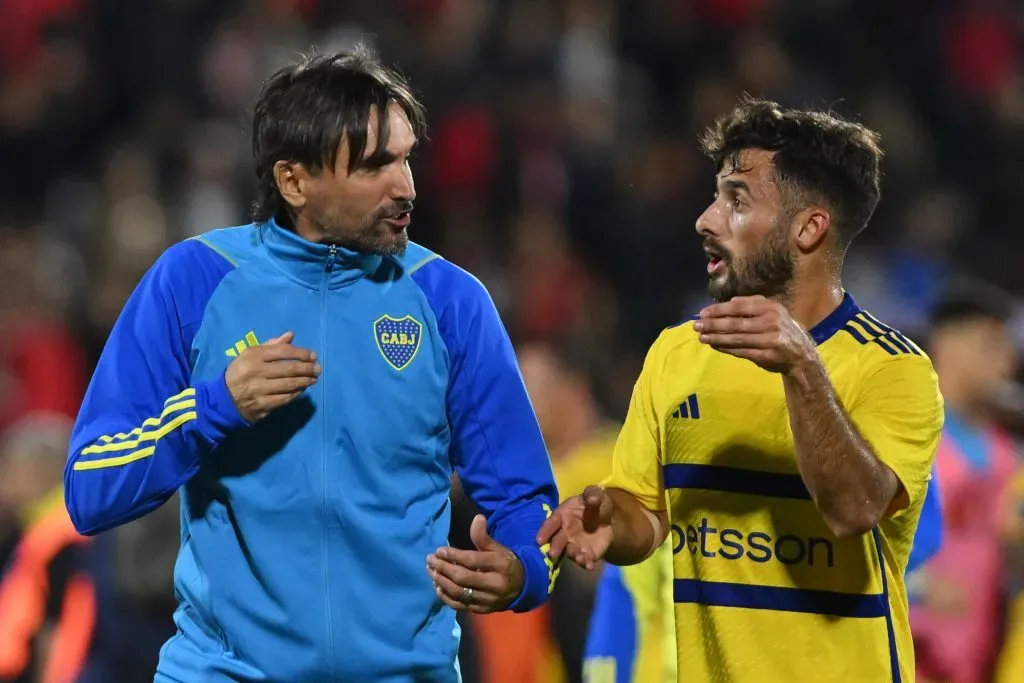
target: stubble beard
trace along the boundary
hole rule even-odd
[[[348,228],[338,224],[341,222],[330,217],[321,222],[320,229],[330,242],[336,245],[359,253],[386,256],[402,256],[406,250],[409,240],[406,229],[397,234],[375,214],[368,222],[355,228]]]
[[[728,301],[735,297],[760,295],[770,298],[785,297],[790,291],[795,271],[795,261],[789,247],[783,222],[776,225],[772,232],[765,238],[759,251],[750,259],[737,260],[730,256],[726,256],[726,273],[723,279],[709,281],[707,290],[710,297],[715,301],[722,302]]]

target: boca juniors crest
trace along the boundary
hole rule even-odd
[[[384,315],[376,320],[374,324],[374,332],[377,345],[385,360],[396,370],[402,370],[409,365],[415,356],[419,347],[423,329],[422,324],[411,316],[407,315],[401,318]]]

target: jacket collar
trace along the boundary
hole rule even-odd
[[[277,223],[274,218],[264,223],[257,224],[258,235],[273,260],[291,278],[313,288],[327,287],[332,288],[345,285],[372,274],[381,264],[382,256],[357,252],[343,247],[312,242],[301,237],[293,231]]]

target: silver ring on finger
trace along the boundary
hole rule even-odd
[[[473,595],[473,589],[469,587],[463,587],[461,597],[461,602],[467,605],[471,603]]]

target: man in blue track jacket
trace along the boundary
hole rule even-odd
[[[255,104],[253,150],[260,191],[253,224],[210,232],[167,249],[142,279],[110,335],[76,423],[65,478],[67,507],[78,531],[89,535],[145,515],[181,489],[181,548],[175,568],[177,634],[162,649],[156,680],[187,683],[237,681],[414,683],[459,681],[455,611],[529,610],[546,600],[557,570],[533,539],[558,498],[550,464],[509,340],[487,291],[473,276],[409,240],[406,233],[415,193],[407,158],[424,131],[424,112],[402,79],[361,49],[284,68],[268,80]],[[467,492],[488,516],[473,520],[474,552],[447,548],[449,486],[454,468]]]

